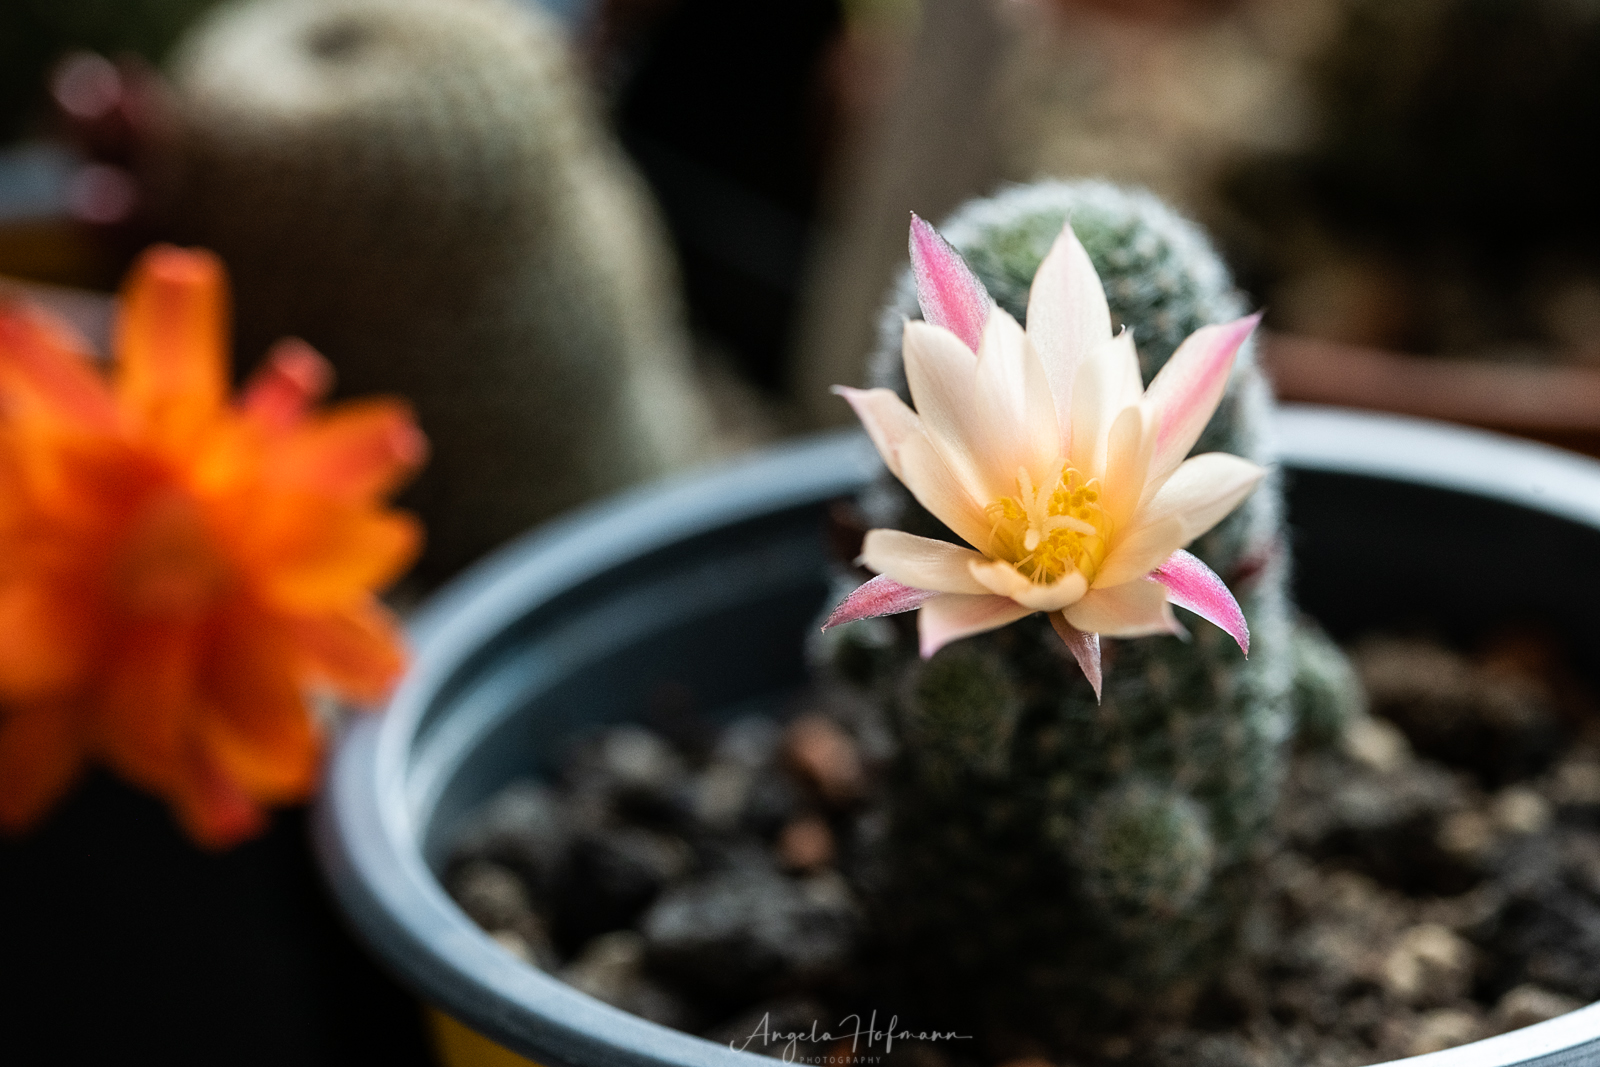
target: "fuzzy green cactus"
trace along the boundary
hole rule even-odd
[[[850,624],[872,630],[828,645],[862,677],[861,663],[878,665],[864,681],[897,722],[902,750],[890,798],[891,827],[875,893],[878,929],[909,966],[923,1010],[1013,1032],[1018,1027],[1066,1046],[1130,1009],[1181,1011],[1225,958],[1249,895],[1252,872],[1267,842],[1294,722],[1297,657],[1287,599],[1281,492],[1273,474],[1241,506],[1190,548],[1237,593],[1252,632],[1248,660],[1224,631],[1190,617],[1192,637],[1157,636],[1108,643],[1102,702],[1040,614],[948,646],[922,662],[905,626],[891,655],[883,651],[883,620]],[[1114,320],[1132,329],[1146,384],[1191,332],[1245,311],[1227,272],[1203,235],[1152,197],[1100,183],[1049,183],[1011,189],[963,208],[940,229],[1003,309],[1022,320],[1034,273],[1069,217],[1104,285]],[[1238,356],[1225,395],[1194,451],[1225,451],[1270,467],[1267,434],[1270,392],[1248,344]],[[915,285],[909,274],[887,312],[873,376],[909,400],[901,359],[902,323],[919,315]],[[895,482],[884,481],[862,496],[871,524],[939,535],[943,527]],[[1303,682],[1314,695],[1342,678],[1327,669]],[[1338,717],[1339,700],[1328,696],[1319,707],[1322,720]],[[1323,642],[1309,658],[1322,666],[1338,652]]]
[[[235,276],[242,351],[254,354],[275,336],[299,334],[330,358],[344,393],[401,393],[412,401],[434,448],[430,464],[408,499],[428,522],[427,577],[440,578],[520,530],[575,503],[660,474],[700,456],[709,442],[708,418],[692,381],[687,336],[667,245],[643,186],[606,132],[558,30],[530,6],[492,0],[252,0],[220,7],[182,43],[173,59],[178,131],[156,177],[172,184],[178,237],[217,249]]]

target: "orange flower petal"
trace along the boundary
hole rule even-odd
[[[195,726],[216,770],[257,800],[280,802],[302,799],[313,786],[320,750],[320,737],[294,674],[297,660],[281,626],[255,612],[236,610],[215,621],[212,646],[203,683],[205,707]]]
[[[104,380],[95,372],[88,346],[68,325],[39,310],[16,305],[0,306],[0,406],[9,418],[27,417],[75,423],[85,428],[108,430],[115,424],[115,409]]]
[[[85,670],[94,632],[94,619],[82,597],[43,581],[20,580],[0,585],[0,686],[0,701],[23,703],[50,695],[59,695],[73,686]]]
[[[200,629],[194,624],[149,623],[127,627],[103,666],[103,681],[92,724],[96,751],[116,770],[131,781],[159,793],[167,794],[186,766],[187,731],[196,713],[196,667],[200,650]]]
[[[290,624],[306,675],[335,689],[345,699],[370,705],[386,697],[405,668],[407,657],[401,627],[391,613],[375,600],[369,599],[340,611],[292,620]]]
[[[11,453],[11,474],[21,514],[32,524],[36,539],[86,541],[102,544],[163,476],[158,468],[134,455],[117,437],[57,433],[46,427],[11,427],[15,436],[0,445]],[[78,570],[94,564],[94,556],[76,555]],[[82,546],[75,544],[70,551],[77,554]]]
[[[0,308],[0,642],[0,707],[12,706],[0,725],[0,814],[9,825],[37,817],[88,757],[100,759],[127,779],[165,798],[190,834],[205,845],[227,846],[262,829],[268,805],[303,798],[315,783],[322,738],[301,686],[324,683],[349,698],[376,701],[393,683],[405,664],[399,627],[372,596],[416,556],[422,535],[414,518],[384,508],[381,499],[422,462],[427,446],[405,404],[382,399],[318,414],[312,407],[332,382],[326,363],[301,341],[281,343],[235,405],[227,403],[226,296],[222,266],[211,253],[159,246],[142,256],[125,290],[115,341],[118,363],[113,387],[103,382],[80,343],[42,314]]]
[[[429,448],[407,404],[391,398],[345,403],[327,415],[308,422],[274,454],[273,472],[283,483],[310,492],[323,493],[345,501],[368,501],[389,493],[424,463]]]
[[[271,547],[271,564],[259,570],[261,595],[274,606],[296,614],[345,608],[398,577],[415,557],[421,546],[421,525],[412,517],[399,512],[379,513],[367,509],[337,508],[320,501],[307,501],[302,510],[303,521]]]
[[[215,850],[225,849],[260,834],[268,822],[265,810],[224,774],[198,746],[189,758],[185,773],[163,792],[189,836],[203,847]]]
[[[277,341],[269,351],[264,362],[251,376],[242,393],[239,405],[247,415],[274,429],[287,429],[305,417],[313,403],[325,396],[333,385],[333,368],[310,345],[295,337]]]
[[[321,734],[301,697],[276,689],[260,691],[205,716],[200,727],[201,739],[219,772],[253,800],[277,804],[304,800],[314,788],[321,752]]]
[[[117,360],[117,394],[119,405],[134,429],[166,449],[182,449],[220,410],[226,391],[228,302],[222,263],[213,253],[158,245],[141,255],[123,292],[121,313],[116,324],[114,343]]]
[[[0,720],[0,829],[13,833],[33,825],[66,790],[80,771],[84,756],[77,720],[70,707],[54,703],[17,705]]]

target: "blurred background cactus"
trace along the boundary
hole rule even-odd
[[[1229,518],[1190,547],[1235,589],[1251,626],[1248,662],[1222,631],[1198,621],[1189,640],[1163,636],[1108,644],[1104,700],[1100,703],[1041,616],[950,646],[923,663],[903,621],[849,626],[821,655],[846,666],[890,711],[901,741],[885,860],[875,889],[878,926],[892,952],[911,955],[916,997],[939,1018],[964,1017],[989,1032],[1004,1023],[1049,1031],[1051,1040],[1080,1040],[1128,1010],[1181,1012],[1222,963],[1248,900],[1252,871],[1266,844],[1296,716],[1297,661],[1317,661],[1298,677],[1326,735],[1355,710],[1358,687],[1339,691],[1341,654],[1312,630],[1296,635],[1285,590],[1287,575],[1279,486],[1273,476]],[[1236,318],[1247,309],[1204,235],[1151,196],[1101,183],[1044,182],[963,206],[941,229],[1004,309],[1022,319],[1034,270],[1069,217],[1104,282],[1113,318],[1133,330],[1146,383],[1195,328]],[[1265,422],[1272,398],[1248,345],[1238,359],[1226,396],[1195,451],[1225,451],[1270,464]],[[900,322],[919,313],[909,271],[883,317],[882,346],[874,358],[874,381],[907,394],[900,353]],[[861,499],[868,524],[937,533],[938,525],[904,490],[885,481]],[[886,624],[901,628],[891,654],[880,646]],[[1315,657],[1297,656],[1299,642],[1315,648]],[[981,1005],[969,1003],[974,988],[987,991]]]
[[[530,9],[484,0],[257,0],[218,9],[179,44],[173,63],[178,130],[160,165],[168,168],[177,237],[218,250],[235,277],[241,351],[258,353],[272,336],[301,335],[334,362],[341,392],[395,392],[410,398],[435,450],[410,500],[426,520],[429,538],[422,577],[436,580],[529,526],[586,499],[659,475],[706,454],[711,426],[691,376],[689,343],[666,240],[642,185],[598,119],[555,27]]]

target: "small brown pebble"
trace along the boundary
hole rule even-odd
[[[1438,924],[1424,923],[1408,929],[1385,959],[1382,972],[1384,986],[1395,996],[1412,1003],[1447,1001],[1464,992],[1470,982],[1474,960],[1473,947],[1458,935]]]
[[[1442,821],[1436,835],[1436,844],[1446,852],[1463,859],[1474,860],[1482,857],[1494,845],[1496,837],[1494,824],[1488,816],[1476,811],[1465,811],[1452,814]]]
[[[503,866],[486,860],[473,860],[460,868],[450,879],[451,894],[463,911],[503,947],[525,961],[546,970],[555,965],[556,957],[543,919],[532,907],[525,886],[518,876]]]
[[[777,843],[777,850],[781,861],[787,869],[799,871],[811,870],[828,865],[834,858],[836,849],[833,835],[827,823],[819,817],[812,815],[799,817],[789,822],[781,831]]]
[[[743,809],[751,788],[753,773],[749,768],[730,762],[715,762],[700,777],[694,800],[696,813],[707,823],[718,828],[731,827],[736,823]]]
[[[860,799],[865,792],[865,773],[855,742],[841,727],[826,717],[812,714],[799,717],[790,726],[785,736],[784,751],[789,763],[831,805],[846,806]]]
[[[1491,816],[1498,827],[1505,832],[1513,834],[1531,834],[1541,831],[1551,822],[1552,814],[1549,803],[1535,791],[1524,786],[1510,786],[1502,790],[1494,796],[1490,808]]]
[[[484,860],[474,860],[461,868],[452,879],[452,894],[462,909],[479,925],[487,930],[511,929],[523,922],[532,913],[529,898],[520,878],[503,866]]]
[[[1455,1047],[1476,1040],[1483,1035],[1483,1028],[1478,1018],[1469,1012],[1457,1009],[1440,1009],[1423,1015],[1418,1019],[1406,1051],[1406,1055],[1418,1055]]]
[[[858,1062],[856,1058],[859,1053],[859,1049],[857,1039],[840,1039],[828,1049],[824,1063],[830,1065],[848,1065]]]
[[[1560,805],[1600,805],[1600,764],[1587,760],[1570,760],[1555,768],[1555,781],[1550,790],[1550,798]]]
[[[1560,668],[1561,656],[1553,640],[1553,635],[1531,630],[1516,630],[1496,634],[1480,651],[1476,661],[1487,671],[1498,674],[1520,676],[1536,680],[1546,678]]]
[[[1322,976],[1335,976],[1334,981],[1347,982],[1371,969],[1369,945],[1355,931],[1345,924],[1314,925],[1301,936],[1301,947],[1307,959]]]
[[[538,966],[532,949],[524,937],[511,929],[502,929],[491,932],[490,937],[502,947],[524,962]]]
[[[1583,1007],[1580,1001],[1531,984],[1524,984],[1514,987],[1502,996],[1493,1010],[1492,1017],[1498,1029],[1504,1032],[1543,1022]]]
[[[1555,801],[1562,804],[1589,805],[1600,804],[1600,765],[1586,760],[1575,760],[1561,764],[1557,771],[1551,793]]]
[[[560,972],[559,977],[569,985],[613,1005],[621,1005],[642,976],[645,954],[645,941],[637,932],[624,930],[600,935],[587,943],[572,962]]]
[[[1359,763],[1378,773],[1387,773],[1401,769],[1414,760],[1411,746],[1399,728],[1386,720],[1368,717],[1358,720],[1349,726],[1343,739],[1343,747],[1346,754]]]
[[[1336,912],[1348,915],[1363,915],[1370,912],[1379,896],[1379,888],[1371,878],[1357,872],[1337,870],[1328,873],[1322,880],[1320,888],[1323,897]]]

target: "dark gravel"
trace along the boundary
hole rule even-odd
[[[1042,1047],[1021,1035],[979,1035],[965,1042],[900,1041],[891,1058],[899,1067],[1091,1067],[1348,1067],[1448,1047],[1550,1018],[1600,997],[1600,740],[1591,699],[1536,636],[1502,638],[1469,656],[1418,638],[1373,637],[1351,650],[1375,711],[1331,745],[1298,754],[1284,789],[1278,851],[1266,861],[1238,957],[1181,1023],[1163,1022],[1067,1049]],[[847,1017],[893,1000],[894,977],[872,962],[862,904],[885,819],[875,789],[894,751],[880,721],[846,693],[827,693],[781,717],[749,716],[681,746],[636,725],[609,729],[578,750],[555,786],[514,782],[483,807],[461,835],[445,881],[463,910],[515,955],[624,1010],[749,1050],[811,1063],[848,1062]]]

